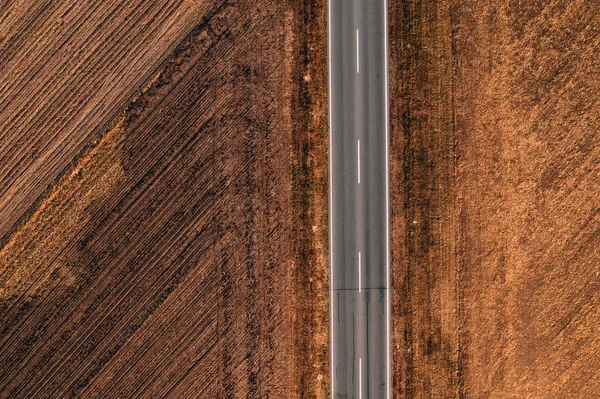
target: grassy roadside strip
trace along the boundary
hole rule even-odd
[[[293,325],[292,397],[315,398],[324,398],[329,396],[328,312],[329,307],[328,288],[328,154],[327,95],[326,0],[315,1],[289,2],[293,27],[292,31],[291,50],[293,55],[291,113],[292,123],[292,191],[293,263],[291,279],[293,286]]]
[[[389,9],[390,55],[390,119],[392,227],[391,247],[392,257],[393,355],[394,397],[401,398],[459,397],[458,391],[460,376],[458,333],[459,222],[456,188],[456,145],[454,127],[454,98],[450,1],[430,2],[419,0],[391,0]]]

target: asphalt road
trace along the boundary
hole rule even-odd
[[[330,260],[332,398],[389,398],[391,393],[390,378],[391,359],[390,350],[389,231],[389,188],[387,46],[387,0],[328,0],[330,145]]]

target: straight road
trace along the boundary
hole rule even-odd
[[[332,398],[389,398],[391,394],[389,228],[388,75],[387,42],[387,0],[328,0],[330,161],[330,281]]]

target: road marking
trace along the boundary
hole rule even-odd
[[[358,140],[358,148],[357,152],[358,164],[358,184],[360,184],[360,174],[361,176],[360,169],[360,140]]]
[[[359,54],[359,29],[357,29],[356,32],[356,40],[357,46],[356,57],[357,69],[357,73],[361,72],[360,71]]]
[[[362,358],[359,358],[359,399],[362,399]]]
[[[359,281],[358,286],[359,284],[359,292],[360,294],[362,285],[361,278],[361,253],[359,250],[358,255],[358,267]]]
[[[334,330],[333,326],[334,324],[333,315],[335,314],[334,309],[334,296],[333,263],[334,259],[333,248],[333,174],[332,159],[333,145],[332,136],[333,132],[332,125],[333,118],[332,113],[332,82],[331,65],[332,57],[331,53],[332,45],[332,37],[331,32],[332,28],[331,19],[331,0],[328,0],[328,79],[328,91],[329,107],[328,111],[329,115],[329,232],[330,246],[329,250],[330,264],[330,278],[329,280],[330,290],[330,353],[331,361],[330,370],[334,370],[334,341],[333,334]],[[335,394],[335,373],[331,372],[331,399],[333,399]]]
[[[387,317],[386,339],[387,363],[387,379],[386,383],[387,393],[387,399],[390,399],[391,389],[391,368],[390,370],[391,356],[390,339],[391,335],[390,326],[391,322],[390,307],[391,306],[390,293],[391,288],[390,283],[390,272],[389,257],[390,253],[389,244],[389,158],[389,110],[388,99],[389,95],[388,74],[388,0],[384,0],[384,66],[385,102],[385,108],[386,162],[386,284],[387,288],[386,293]]]
[[[390,267],[389,260],[390,256],[389,241],[389,112],[388,55],[388,1],[384,0],[384,42],[385,70],[384,76],[385,82],[385,117],[386,181],[385,185],[386,189],[386,285],[387,319],[387,380],[386,384],[387,392],[386,398],[390,399],[391,389],[391,375],[390,328],[391,322],[390,303]],[[334,262],[333,245],[333,170],[332,162],[333,156],[332,134],[333,130],[332,101],[332,76],[331,72],[332,58],[331,0],[328,0],[328,51],[329,119],[329,128],[330,132],[329,141],[329,179],[330,183],[329,200],[330,267],[330,314],[334,315],[334,285],[333,266]],[[330,320],[331,369],[334,369],[334,347],[335,341],[333,337],[333,318]],[[362,359],[359,357],[359,398],[362,399]],[[357,28],[357,73],[360,73],[359,52],[359,32]],[[331,373],[331,399],[335,397],[334,373]]]

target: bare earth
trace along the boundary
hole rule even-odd
[[[327,214],[326,1],[105,1],[87,2],[12,0],[0,3],[0,398],[189,397],[212,398],[324,398],[329,396]],[[600,148],[598,139],[600,106],[600,8],[594,1],[452,1],[390,0],[390,24],[394,398],[597,398],[600,390],[597,324],[600,317]]]
[[[597,2],[530,1],[526,2],[482,1],[466,2],[391,1],[392,139],[393,158],[394,360],[395,398],[600,398],[598,321],[600,316],[600,234],[600,178],[599,100],[600,8]]]
[[[307,158],[303,143],[319,143],[310,137],[326,137],[324,91],[324,3],[313,3],[307,18],[304,5],[265,0],[218,2],[169,1],[147,2],[133,0],[84,3],[16,1],[0,5],[0,135],[0,398],[114,397],[246,398],[324,397],[327,389],[327,300],[326,273],[326,231],[314,228],[327,206],[314,201],[327,184],[323,164],[327,153]],[[311,192],[298,184],[299,180],[313,186]]]

